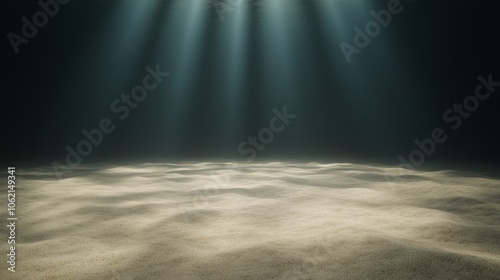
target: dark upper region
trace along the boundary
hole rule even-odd
[[[233,119],[224,114],[231,110],[221,88],[228,83],[227,76],[216,68],[226,63],[231,49],[226,45],[218,45],[220,23],[214,10],[207,6],[210,16],[203,25],[200,41],[201,58],[187,81],[194,87],[191,93],[177,93],[186,103],[175,103],[170,82],[182,74],[171,68],[172,77],[158,90],[166,94],[151,95],[126,121],[117,124],[117,130],[109,135],[87,160],[96,161],[117,158],[163,157],[172,158],[241,158],[237,151],[237,145],[269,124],[273,108],[285,106],[299,116],[259,154],[259,158],[355,158],[396,163],[398,155],[408,156],[417,146],[413,141],[428,139],[435,128],[443,128],[448,136],[447,142],[438,145],[434,154],[426,160],[461,160],[496,163],[500,154],[498,124],[500,117],[498,90],[455,130],[443,118],[443,114],[455,104],[462,104],[478,85],[477,76],[491,74],[500,81],[498,18],[493,2],[484,0],[463,2],[459,5],[450,1],[421,1],[407,3],[406,10],[393,21],[351,65],[346,63],[341,51],[328,43],[340,43],[341,39],[328,34],[313,7],[318,1],[292,1],[303,5],[305,20],[301,22],[304,33],[294,30],[294,56],[289,58],[291,69],[302,74],[293,80],[269,85],[268,81],[277,81],[284,73],[271,70],[266,65],[281,67],[277,55],[272,57],[276,61],[263,61],[263,55],[270,50],[269,39],[263,36],[261,23],[252,19],[244,36],[248,39],[243,59],[247,63],[240,103],[238,124],[230,134],[226,125]],[[106,23],[119,1],[71,1],[15,56],[6,36],[2,42],[4,49],[2,88],[5,98],[2,134],[7,143],[2,148],[2,161],[40,160],[49,165],[54,160],[64,160],[66,144],[74,147],[84,138],[80,130],[97,128],[102,117],[118,118],[109,110],[112,101],[140,82],[144,74],[143,67],[162,61],[168,69],[173,59],[159,60],[153,53],[163,35],[178,38],[177,34],[165,33],[161,25],[165,20],[171,2],[167,1],[151,16],[152,28],[141,32],[144,39],[137,57],[123,59],[137,66],[120,92],[109,92],[104,89],[114,83],[98,79],[113,72],[113,64],[101,63],[100,67],[84,68],[92,62],[98,64],[117,53],[116,48],[107,48],[121,29],[121,24],[105,30]],[[33,15],[39,8],[35,1],[8,1],[2,10],[3,34],[21,31],[21,17]],[[346,27],[346,41],[352,40],[355,25],[364,26],[366,19],[358,22],[353,19]],[[178,107],[182,117],[171,119],[168,103]],[[374,7],[383,8],[387,1],[371,2]],[[182,129],[173,129],[165,123],[181,124]],[[166,48],[160,54],[167,57],[172,49]],[[385,60],[381,53],[390,58],[395,61]],[[261,8],[255,6],[252,16]],[[172,39],[170,46],[174,46],[177,39]]]

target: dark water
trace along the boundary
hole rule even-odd
[[[426,160],[452,160],[497,161],[499,153],[498,112],[499,99],[494,94],[466,118],[462,117],[459,129],[453,130],[458,121],[444,120],[443,113],[475,92],[478,75],[500,77],[498,70],[498,22],[493,5],[487,1],[400,1],[401,11],[357,54],[352,55],[350,64],[339,45],[344,42],[354,46],[355,26],[364,29],[374,18],[371,13],[387,9],[388,1],[267,0],[255,1],[73,1],[66,5],[26,44],[20,45],[20,52],[15,56],[8,39],[4,39],[5,59],[4,91],[8,101],[6,137],[10,145],[3,147],[6,161],[26,160],[63,161],[67,154],[66,146],[76,150],[78,143],[88,138],[81,131],[98,128],[105,117],[115,125],[113,133],[103,134],[103,139],[85,159],[92,161],[113,158],[163,157],[168,158],[246,158],[238,150],[239,145],[268,127],[276,114],[273,108],[283,113],[285,105],[290,114],[296,115],[282,131],[262,134],[268,143],[253,148],[259,158],[357,158],[397,163],[399,154],[408,157],[417,147],[415,140],[431,139],[435,128],[441,128],[448,137]],[[172,74],[133,109],[116,111],[118,107],[125,104],[121,96],[142,83],[148,66],[158,66]],[[11,5],[4,13],[6,32],[21,33],[22,17],[31,18],[40,8],[35,0]]]

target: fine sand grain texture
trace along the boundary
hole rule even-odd
[[[60,181],[48,167],[17,170],[17,217],[17,271],[14,275],[6,270],[7,230],[1,230],[3,264],[0,279],[232,279],[500,279],[500,180],[496,177],[456,171],[414,171],[394,167],[339,163],[331,164],[288,162],[232,163],[154,163],[121,165],[82,165]],[[2,221],[6,220],[6,210],[1,212]],[[2,200],[1,209],[7,209],[6,203]]]

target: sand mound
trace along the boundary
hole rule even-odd
[[[126,166],[90,165],[80,167],[67,179],[57,180],[48,167],[18,170],[18,270],[14,276],[4,268],[0,273],[0,279],[344,279],[500,279],[500,179],[455,171],[420,172],[390,167],[349,164],[270,162],[266,163],[223,163],[135,164]],[[2,231],[1,240],[7,240],[6,232]]]

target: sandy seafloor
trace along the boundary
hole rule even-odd
[[[48,167],[17,169],[17,273],[7,272],[7,231],[1,230],[3,262],[0,279],[316,279],[500,279],[500,177],[460,171],[415,171],[386,166],[340,163],[325,164],[292,162],[218,163],[149,163],[121,165],[83,165],[60,181]],[[6,211],[1,211],[1,220],[6,221]],[[6,203],[2,200],[1,209],[7,209]]]

